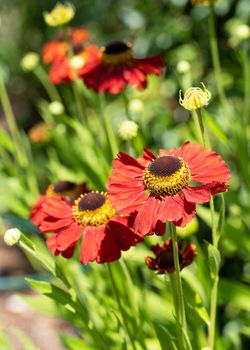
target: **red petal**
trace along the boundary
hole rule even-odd
[[[97,245],[97,239],[96,241],[97,233],[98,229],[103,226],[104,225],[97,227],[92,227],[90,226],[85,229],[82,240],[80,251],[80,262],[85,265],[89,262],[92,261],[96,260],[98,248]]]
[[[157,219],[157,215],[159,208],[161,205],[161,201],[152,196],[150,196],[142,206],[139,210],[135,220],[134,227],[136,233],[137,231],[140,235],[144,236],[152,232],[152,228],[155,226],[154,224]]]
[[[182,189],[182,193],[183,192],[185,197],[188,202],[197,203],[201,204],[209,201],[211,197],[211,191],[205,186],[199,186],[195,187],[189,186],[187,187]]]
[[[61,199],[54,197],[48,197],[43,205],[43,211],[49,216],[56,218],[67,218],[72,217],[72,207],[65,201]]]
[[[79,225],[76,223],[72,223],[71,225],[64,230],[60,231],[60,232],[57,236],[56,240],[58,249],[62,251],[66,250],[67,249],[71,246],[76,244],[79,240],[84,229],[81,225]]]
[[[166,196],[165,198],[162,206],[159,213],[159,218],[162,222],[179,220],[182,217],[184,208],[183,199],[178,195],[174,195],[176,196]]]
[[[195,206],[195,204],[194,203],[190,203],[186,200],[184,198],[184,211],[181,219],[173,222],[176,226],[184,227],[192,220],[196,213]]]

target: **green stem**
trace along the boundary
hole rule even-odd
[[[58,101],[60,102],[62,101],[60,96],[55,86],[51,83],[49,79],[46,71],[40,66],[38,66],[34,71],[34,73],[43,86],[49,97],[52,102],[54,101]]]
[[[244,87],[244,114],[243,112],[244,120],[244,124],[247,126],[250,120],[250,61],[248,53],[248,48],[247,44],[244,45],[243,54],[243,67]]]
[[[136,350],[135,344],[134,344],[132,335],[131,334],[127,321],[126,316],[121,303],[119,293],[115,283],[115,280],[113,276],[111,265],[112,264],[108,263],[107,266],[109,274],[113,292],[115,299],[116,299],[119,310],[122,317],[124,327],[130,340],[132,346],[134,350]]]
[[[99,94],[100,104],[100,113],[102,117],[103,122],[107,137],[110,146],[111,154],[112,152],[112,157],[114,157],[117,155],[118,151],[118,147],[116,138],[110,121],[107,114],[105,110],[105,106],[104,95]]]
[[[5,85],[3,80],[0,76],[0,98],[3,109],[8,126],[11,134],[12,140],[15,146],[15,151],[17,155],[17,157],[18,163],[20,167],[25,167],[28,165],[28,161],[23,142],[21,135],[17,126],[15,116],[13,111],[11,105]]]
[[[170,223],[171,236],[172,240],[173,249],[174,263],[175,270],[174,275],[175,278],[176,296],[177,299],[175,303],[176,309],[176,315],[178,322],[178,328],[181,328],[181,332],[177,331],[179,345],[179,349],[186,349],[183,331],[183,330],[187,332],[186,318],[185,311],[184,299],[182,287],[180,271],[179,256],[178,243],[176,230],[176,226],[172,223]]]
[[[128,104],[129,104],[128,98],[126,94],[126,93],[125,89],[122,93],[123,103],[124,101],[124,106],[126,114],[128,120],[132,120],[129,110]]]
[[[202,118],[201,109],[196,109],[193,115],[195,124],[196,131],[199,139],[200,144],[204,147],[205,147],[205,134],[203,122]]]
[[[214,281],[212,281],[211,297],[210,304],[210,321],[208,329],[208,342],[209,348],[213,349],[214,347],[215,329],[216,322],[217,300],[218,283],[219,279],[218,273],[215,277]],[[211,197],[210,202],[211,225],[212,231],[212,243],[214,247],[218,249],[219,238],[219,234],[217,231],[216,223],[215,218],[215,213],[214,202],[213,197]],[[200,128],[200,134],[202,137],[202,143],[201,143],[204,148],[205,144],[204,131],[205,130],[202,117],[201,110],[202,109],[198,109],[197,111],[196,109],[196,114],[198,122],[196,126]],[[224,198],[223,200],[223,206],[224,204]]]
[[[227,101],[224,89],[222,78],[222,74],[219,55],[217,39],[216,32],[215,21],[214,4],[210,4],[209,26],[210,46],[213,64],[216,79],[217,83],[218,91],[219,98],[223,108],[225,115],[229,114],[230,112]]]

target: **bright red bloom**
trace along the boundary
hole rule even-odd
[[[157,244],[152,246],[151,249],[155,255],[155,258],[147,257],[146,256],[145,261],[149,269],[153,270],[158,271],[158,275],[159,274],[173,273],[175,271],[174,262],[173,250],[172,239],[169,239],[164,241],[162,245]],[[186,266],[190,265],[194,260],[195,256],[197,255],[196,248],[195,244],[188,243],[184,249],[183,246],[183,241],[178,241],[178,246],[179,258],[180,268],[181,270]]]
[[[50,80],[55,84],[59,84],[65,82],[69,82],[76,79],[79,75],[83,75],[82,74],[83,67],[91,61],[96,60],[99,53],[98,47],[86,43],[89,34],[85,29],[81,28],[70,28],[68,31],[68,36],[70,44],[66,41],[64,37],[60,34],[58,38],[49,42],[45,44],[42,50],[42,59],[45,64],[51,64],[51,68],[49,74]]]
[[[113,170],[109,178],[108,185],[108,189],[111,203],[116,208],[118,212],[128,214],[134,212],[138,212],[134,224],[135,231],[140,233],[142,236],[147,235],[154,225],[157,220],[164,222],[169,221],[174,222],[175,225],[184,227],[192,219],[196,212],[195,208],[196,204],[208,202],[213,194],[226,191],[230,175],[230,171],[220,156],[214,152],[206,149],[197,144],[187,142],[178,149],[172,149],[167,151],[160,148],[158,158],[150,151],[145,149],[143,156],[137,160],[126,154],[121,152],[113,162]]]
[[[50,80],[55,84],[65,83],[70,82],[81,76],[85,66],[90,62],[96,59],[99,54],[99,50],[96,46],[92,45],[88,45],[77,53],[72,57],[66,56],[56,59],[51,66],[50,70],[49,75]],[[78,48],[80,49],[80,45]]]
[[[84,69],[82,77],[87,87],[93,89],[98,92],[102,92],[107,91],[112,94],[117,94],[124,90],[126,85],[135,86],[140,89],[145,89],[147,82],[147,74],[153,74],[160,75],[164,66],[163,60],[160,55],[140,59],[134,58],[132,54],[132,45],[124,43],[120,41],[113,41],[104,48],[100,49],[100,54],[95,61],[90,62]]]
[[[91,261],[95,261],[99,263],[111,262],[118,259],[121,255],[121,251],[125,251],[136,244],[142,241],[141,237],[135,233],[131,227],[131,217],[118,216],[111,204],[106,193],[91,192],[80,196],[75,202],[73,206],[69,203],[59,198],[50,197],[43,206],[43,211],[46,216],[40,226],[41,233],[55,232],[47,241],[48,247],[54,255],[62,254],[66,258],[73,256],[75,246],[82,237],[80,257],[81,264],[86,264]]]
[[[90,191],[85,183],[80,184],[76,184],[68,181],[59,181],[58,183],[49,185],[44,195],[40,195],[35,203],[31,209],[30,218],[33,223],[38,226],[42,223],[46,215],[43,211],[43,206],[47,199],[52,196],[52,197],[63,198],[70,202],[74,201],[81,193],[86,193]]]

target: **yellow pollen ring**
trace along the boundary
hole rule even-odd
[[[172,196],[176,194],[183,188],[188,185],[191,178],[190,170],[188,166],[181,157],[179,159],[181,163],[181,167],[176,171],[172,174],[168,176],[161,176],[153,174],[149,169],[150,163],[148,164],[144,173],[144,184],[147,190],[149,190],[153,195],[160,196]]]
[[[78,224],[79,224],[85,227],[86,226],[99,226],[107,223],[109,219],[115,215],[116,211],[112,206],[108,198],[108,196],[106,192],[100,192],[101,195],[105,196],[106,198],[105,202],[98,208],[94,210],[80,210],[79,207],[79,203],[81,200],[87,194],[83,195],[81,194],[79,198],[73,202],[76,204],[72,206],[72,211],[74,218]],[[97,190],[96,193],[99,193]]]
[[[132,44],[129,43],[127,44],[128,48],[126,51],[119,53],[109,54],[105,53],[105,47],[101,48],[101,58],[103,63],[111,65],[115,65],[128,62],[129,61],[132,59]]]

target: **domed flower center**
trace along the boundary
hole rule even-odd
[[[59,193],[64,193],[62,192],[73,190],[75,186],[75,184],[71,182],[67,181],[61,181],[56,184],[55,184],[53,188],[54,192]]]
[[[99,226],[107,223],[110,218],[115,215],[115,210],[112,206],[110,202],[106,193],[90,192],[82,195],[75,201],[75,205],[72,208],[73,215],[77,223],[78,223],[84,226]]]
[[[128,43],[128,44],[125,43],[121,41],[113,41],[107,45],[102,50],[102,62],[109,65],[115,65],[125,63],[132,59],[132,45]]]
[[[93,192],[91,192],[82,197],[78,203],[78,206],[79,210],[83,211],[86,210],[95,210],[102,206],[105,202],[106,201],[106,197],[103,195],[99,193]]]
[[[172,196],[176,194],[183,188],[187,185],[191,178],[190,171],[188,166],[183,159],[172,156],[163,156],[157,158],[148,165],[144,173],[144,184],[147,190],[149,190],[153,195],[160,196]]]
[[[72,195],[75,199],[79,194],[79,186],[71,182],[67,181],[61,181],[57,183],[49,185],[46,191],[46,195],[60,198],[65,197],[72,197]]]

